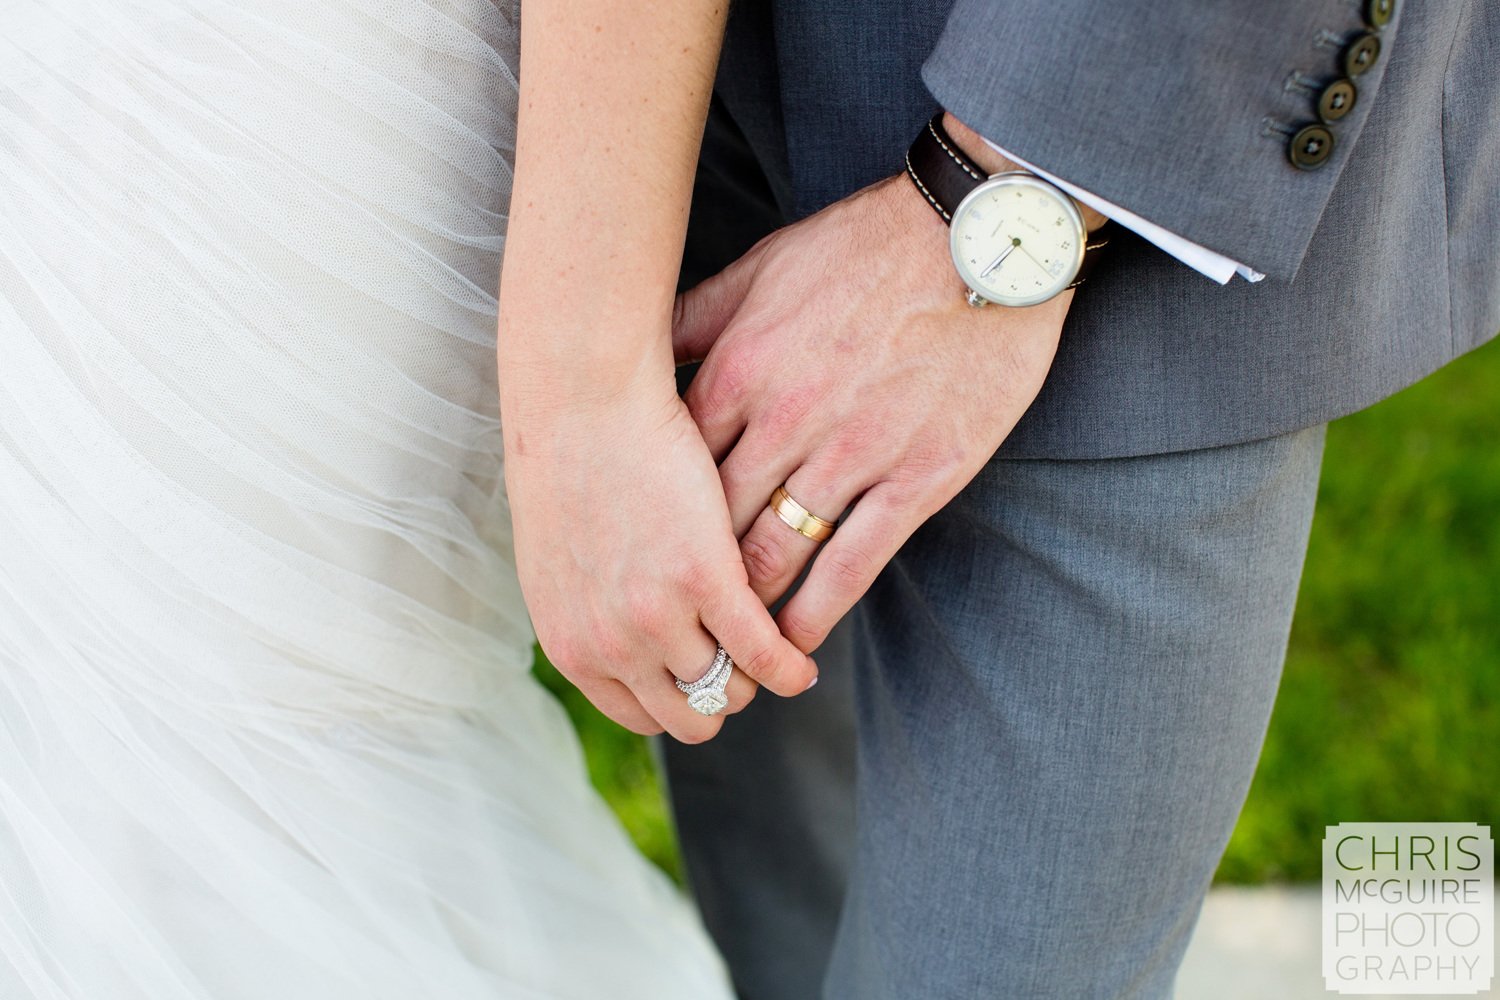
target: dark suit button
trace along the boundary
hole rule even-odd
[[[1317,104],[1318,116],[1323,123],[1332,123],[1342,118],[1352,110],[1357,98],[1357,91],[1351,80],[1340,79],[1331,83],[1321,92]]]
[[[1395,0],[1367,0],[1365,11],[1365,20],[1373,28],[1382,28],[1391,21],[1395,8]]]
[[[1364,73],[1374,66],[1379,57],[1381,46],[1379,38],[1375,33],[1366,31],[1359,34],[1346,48],[1343,57],[1343,66],[1346,76],[1355,77]]]
[[[1297,132],[1291,139],[1288,149],[1289,158],[1296,167],[1306,170],[1316,169],[1324,164],[1332,154],[1334,146],[1334,135],[1323,125],[1308,125]]]

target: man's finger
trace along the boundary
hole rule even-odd
[[[781,597],[803,571],[823,544],[797,531],[771,508],[769,490],[760,512],[740,543],[741,553],[753,589],[767,605]],[[786,481],[787,505],[794,504],[822,519],[835,522],[867,483],[820,467],[816,460],[797,469]],[[797,511],[792,508],[787,515],[797,517]]]
[[[782,633],[799,649],[810,652],[820,646],[834,626],[854,606],[921,521],[897,503],[888,484],[878,484],[866,491],[818,554],[804,582],[775,618]]]
[[[723,271],[677,296],[673,311],[672,334],[674,356],[677,364],[684,364],[704,359],[738,308],[749,288],[760,255],[762,244],[757,245]]]
[[[740,543],[741,553],[749,578],[750,586],[762,603],[769,605],[784,594],[817,551],[819,543],[798,533],[785,523],[767,505],[760,513]]]
[[[750,402],[750,383],[753,376],[744,360],[722,351],[707,359],[694,375],[683,399],[715,463],[722,462],[736,445],[746,428],[745,412]]]
[[[744,538],[762,512],[766,510],[773,491],[786,482],[802,466],[805,454],[799,447],[756,432],[756,428],[749,428],[740,436],[730,452],[720,463],[719,470],[734,532],[737,538]]]
[[[719,641],[734,660],[736,668],[776,694],[788,697],[803,693],[817,678],[817,664],[783,636],[764,605],[749,587],[742,583],[726,589],[724,596],[700,612],[703,625]]]

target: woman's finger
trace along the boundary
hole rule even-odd
[[[788,697],[802,693],[816,681],[817,664],[783,636],[765,606],[744,581],[731,583],[702,608],[700,616],[704,628],[722,644],[740,670],[753,680],[777,694]]]
[[[701,641],[696,640],[690,643],[691,648],[682,655],[673,655],[668,658],[668,668],[675,678],[689,684],[704,677],[714,664],[718,646],[716,640],[706,631],[698,629]],[[760,686],[740,669],[733,669],[724,691],[728,704],[721,710],[725,714],[734,714],[742,710],[753,698]],[[679,690],[685,705],[689,696]]]
[[[601,712],[618,724],[636,733],[649,736],[660,734],[665,729],[643,706],[639,700],[625,684],[613,678],[592,677],[568,678]]]
[[[759,692],[761,686],[741,670],[737,668],[733,672],[726,687],[726,694],[730,702],[724,710],[724,714],[736,714],[746,708]]]
[[[724,715],[705,716],[691,708],[685,694],[675,686],[675,677],[671,671],[664,669],[650,671],[632,683],[631,691],[639,701],[674,739],[687,744],[703,743],[717,735],[724,722]]]

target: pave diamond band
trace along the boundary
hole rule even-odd
[[[703,676],[692,682],[686,682],[680,679],[675,682],[678,689],[688,696],[689,707],[706,716],[718,714],[727,706],[728,700],[725,689],[734,669],[733,661],[721,643],[717,648],[713,661]]]

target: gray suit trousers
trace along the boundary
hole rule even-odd
[[[1317,487],[1325,424],[1247,443],[1149,456],[1090,460],[994,459],[958,498],[917,532],[820,656],[822,684],[804,697],[786,702],[764,694],[709,745],[667,748],[671,785],[691,880],[745,1000],[1167,997],[1203,898],[1247,792],[1277,689]]]
[[[754,238],[899,170],[906,145],[937,104],[1031,162],[1270,276],[1218,287],[1133,236],[1121,236],[1072,306],[1048,383],[993,462],[905,546],[821,657],[823,683],[794,703],[763,696],[714,743],[668,750],[674,800],[692,881],[747,1000],[1164,996],[1253,772],[1278,681],[1314,499],[1324,422],[1372,403],[1493,336],[1500,325],[1500,61],[1500,4],[1479,0],[1380,6],[1349,0],[1205,4],[1182,0],[865,0],[737,0],[731,12],[690,231],[688,283],[726,264]],[[1328,87],[1354,76],[1358,103],[1327,127],[1326,162],[1301,170],[1290,159]]]

